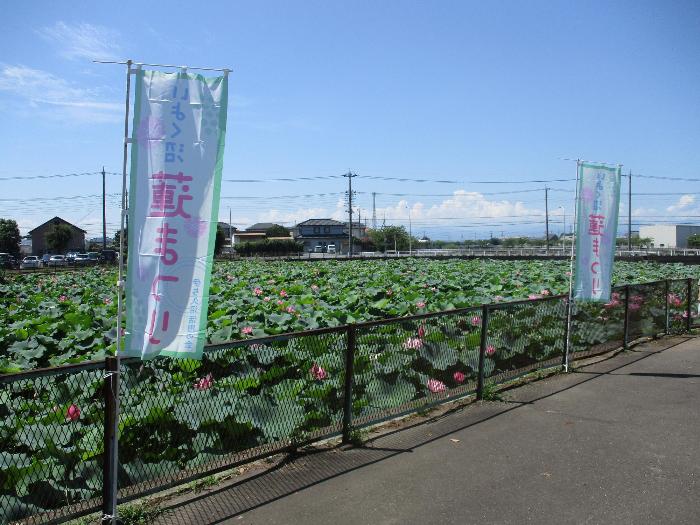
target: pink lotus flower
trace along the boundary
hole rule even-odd
[[[528,294],[528,299],[533,300],[535,300],[541,298],[541,296],[537,294],[530,294],[529,296]]]
[[[263,294],[263,290],[259,287],[255,287],[254,290],[254,294],[257,296],[259,296]]]
[[[250,326],[246,326],[241,329],[241,333],[244,335],[251,335],[253,332],[253,328]]]
[[[542,296],[546,296],[550,295],[550,291],[546,289],[544,289],[540,291],[540,293]]]
[[[263,300],[266,302],[269,302],[270,301],[270,297],[269,296],[265,296]]]
[[[569,271],[568,271],[564,274],[568,277],[571,277],[572,275],[573,274]]]
[[[269,284],[275,284],[275,281],[272,279],[271,279],[266,282]]]
[[[416,307],[420,309],[425,308],[426,304],[426,303],[422,301],[418,301],[416,304]]]
[[[277,305],[281,306],[285,303],[281,300],[277,300]]]
[[[471,322],[472,326],[479,326],[481,323],[481,319],[477,316],[475,316],[471,318]]]
[[[112,303],[112,299],[110,298],[104,298],[103,301],[104,304],[107,305],[111,304]]]
[[[66,419],[71,421],[75,421],[79,419],[81,412],[78,406],[74,404],[71,404],[67,410],[66,415]]]
[[[496,350],[494,346],[492,345],[488,345],[485,349],[485,355],[487,356],[491,356],[495,354]]]
[[[425,335],[425,327],[424,325],[420,325],[418,329],[418,337],[422,339]]]
[[[310,368],[310,372],[313,378],[317,380],[322,380],[326,378],[327,377],[327,373],[322,367],[315,363],[314,363],[312,367]]]
[[[431,289],[430,287],[431,291],[435,292],[437,291],[437,287],[431,287]]]
[[[317,284],[312,284],[314,285],[311,285],[311,290],[315,292],[317,292],[319,290],[319,286],[315,285]]]
[[[427,382],[426,387],[433,393],[437,393],[446,391],[447,387],[444,383],[438,380],[430,378]]]
[[[460,384],[464,382],[466,378],[465,374],[459,371],[456,371],[453,375],[454,381]]]
[[[279,294],[282,297],[287,297],[288,295],[288,294],[284,289],[280,291]]]
[[[234,276],[230,274],[227,274],[226,277],[227,280],[232,281],[234,278]]]
[[[403,347],[406,349],[410,349],[414,350],[419,349],[423,346],[423,341],[419,338],[409,338],[404,342]]]
[[[389,296],[393,295],[393,291],[391,289],[387,289],[386,291],[386,295]]]
[[[67,296],[65,295],[60,295],[58,299],[60,303],[61,302],[64,302],[68,300]]]
[[[286,309],[287,312],[290,313],[290,314],[295,312],[295,310],[294,306],[289,305]]]
[[[503,300],[504,298],[503,296],[497,295],[498,296],[494,296],[494,298],[493,298],[495,302],[499,302]]]
[[[672,293],[668,294],[668,303],[674,307],[678,307],[682,306],[683,302],[681,298],[676,295]]]
[[[214,382],[213,375],[210,373],[205,376],[199,379],[193,386],[194,389],[199,390],[206,390],[212,387]]]

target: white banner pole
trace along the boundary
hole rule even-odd
[[[126,60],[126,86],[124,132],[123,146],[122,194],[120,222],[119,256],[117,290],[117,309],[116,364],[116,380],[112,383],[114,387],[112,394],[115,398],[114,403],[115,409],[113,435],[114,439],[112,451],[112,456],[109,460],[111,464],[110,495],[111,509],[109,515],[113,524],[117,524],[117,504],[118,492],[117,473],[118,469],[119,415],[119,383],[120,357],[122,338],[122,326],[124,303],[124,254],[125,220],[128,208],[126,193],[127,189],[127,169],[129,137],[130,91],[131,68],[132,61]]]
[[[572,239],[570,261],[568,298],[567,303],[567,330],[565,348],[564,371],[568,373],[569,367],[569,350],[571,339],[572,298],[573,284],[574,260],[577,231],[578,219],[578,186],[580,159],[577,159],[576,164],[576,185],[575,196],[574,219],[572,230]]]

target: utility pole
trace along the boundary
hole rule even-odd
[[[382,234],[384,245],[384,254],[386,255],[387,250],[387,246],[386,227],[386,211],[384,211],[383,215]]]
[[[342,176],[348,178],[348,189],[347,193],[348,197],[348,208],[349,220],[348,239],[349,243],[348,252],[348,258],[352,258],[353,244],[353,223],[352,214],[353,216],[352,203],[353,192],[352,187],[352,179],[358,175],[350,171]]]
[[[107,241],[106,236],[106,182],[105,178],[106,174],[104,166],[103,165],[102,172],[102,215],[103,229],[102,227],[103,233],[103,251],[106,250],[106,245]]]
[[[546,255],[549,255],[549,230],[548,207],[548,192],[549,188],[545,187],[545,202],[546,224],[546,230],[545,234],[546,240]]]
[[[631,241],[632,233],[632,225],[631,221],[632,215],[632,173],[630,168],[628,179],[628,251],[631,251],[632,247],[632,239]]]
[[[373,204],[372,221],[372,229],[376,230],[377,228],[376,206],[376,192],[373,192],[372,195]]]
[[[231,207],[229,207],[229,236],[230,248],[233,248],[233,243],[232,226],[231,222],[232,220]]]

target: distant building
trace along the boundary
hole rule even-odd
[[[258,241],[263,240],[267,238],[266,233],[270,228],[281,225],[273,223],[256,223],[249,227],[242,232],[234,232],[234,244],[243,242]]]
[[[348,249],[348,234],[346,230],[346,223],[338,221],[329,218],[327,219],[310,219],[300,223],[295,227],[296,235],[296,240],[303,243],[305,252],[321,251],[327,252],[329,245],[333,245],[337,253],[347,253]],[[317,246],[321,248],[316,249]]]
[[[231,243],[231,235],[235,235],[238,231],[236,227],[220,221],[217,225],[219,229],[220,227],[224,231],[226,239],[225,240],[225,245],[230,247]]]
[[[32,255],[32,243],[31,238],[27,236],[28,237],[23,237],[20,243],[20,254],[24,256],[31,255]]]
[[[329,246],[334,245],[336,253],[340,253],[347,254],[349,243],[349,223],[329,219],[309,219],[298,224],[294,229],[296,240],[304,244],[304,250],[308,252],[317,251],[327,252]],[[359,253],[361,250],[361,240],[366,238],[366,225],[359,223],[353,223],[353,238],[357,240],[353,245],[353,253]]]
[[[695,234],[700,234],[700,225],[663,225],[656,225],[640,226],[639,234],[640,238],[651,238],[653,247],[678,248],[688,248],[688,237]]]
[[[50,251],[47,249],[45,235],[53,225],[63,224],[69,227],[72,231],[72,236],[66,248],[66,251],[85,251],[85,237],[86,231],[72,224],[57,216],[28,232],[31,238],[32,248],[32,255],[40,256]]]

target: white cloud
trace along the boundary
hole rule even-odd
[[[37,31],[42,37],[56,46],[59,54],[65,58],[72,60],[91,60],[95,59],[110,60],[118,59],[121,47],[117,44],[121,37],[117,31],[101,26],[84,23],[70,25],[60,21],[53,26],[43,28]]]
[[[674,213],[682,210],[686,208],[695,202],[695,196],[686,194],[680,197],[677,203],[668,207],[667,210],[670,213]]]
[[[489,200],[482,193],[460,190],[454,192],[453,196],[431,205],[418,201],[410,203],[410,213],[414,231],[425,228],[449,230],[458,225],[480,225],[487,229],[491,223],[527,224],[538,223],[544,224],[544,210],[529,208],[519,201],[497,200]],[[344,201],[340,198],[333,207],[324,206],[312,207],[299,207],[289,210],[275,208],[258,213],[255,217],[245,216],[234,216],[234,224],[250,225],[255,222],[275,222],[290,226],[311,218],[330,218],[341,221],[347,221],[347,209]],[[377,221],[380,225],[386,216],[386,224],[400,224],[408,227],[408,202],[402,199],[390,206],[377,208]],[[556,231],[562,221],[562,209],[550,210],[550,224]],[[362,219],[370,223],[371,209],[362,208]]]
[[[47,72],[20,65],[0,65],[0,92],[4,92],[24,101],[22,105],[13,104],[12,107],[21,110],[36,112],[66,121],[95,122],[113,122],[123,119],[123,105],[115,102],[107,102],[100,99],[98,90],[78,87],[62,78]]]

